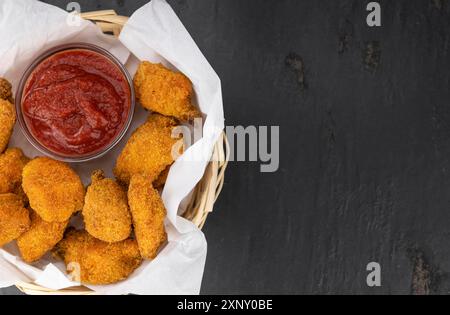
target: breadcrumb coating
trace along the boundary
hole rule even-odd
[[[4,153],[0,155],[0,194],[11,193],[20,194],[21,189],[22,173],[24,166],[30,161],[23,153],[21,149],[16,148],[12,148],[8,149]]]
[[[24,167],[22,181],[22,186],[29,199],[30,205],[42,219],[48,222],[65,222],[76,212],[83,208],[85,192],[80,178],[74,170],[70,168],[67,164],[44,157],[40,157],[32,160]]]
[[[147,259],[154,259],[157,255],[159,249],[167,240],[167,235],[165,230],[164,221],[167,213],[162,200],[157,190],[153,188],[150,181],[141,175],[134,175],[131,180],[128,193],[129,203],[132,215],[136,238],[140,250],[141,256]]]
[[[134,79],[134,82],[137,98],[144,108],[148,109],[167,116],[171,116],[183,121],[188,121],[201,116],[199,110],[194,107],[191,102],[193,91],[192,83],[184,74],[171,71],[160,64],[155,64],[145,61],[140,64]]]
[[[8,144],[13,131],[16,120],[16,113],[15,109],[13,105],[10,101],[6,100],[0,99],[0,153],[4,152]]]
[[[128,238],[131,233],[131,217],[128,206],[126,191],[113,179],[105,178],[103,171],[95,171],[92,176],[92,184],[88,187],[85,199],[85,203],[82,212],[87,232],[96,238],[109,243],[122,241]]]
[[[172,131],[177,125],[177,120],[157,114],[153,114],[149,116],[148,121],[136,130],[130,138],[124,149],[118,157],[114,171],[115,176],[123,183],[128,184],[133,174],[140,174],[145,176],[152,180],[156,180],[161,173],[167,166],[171,165],[176,157],[172,151],[177,149],[178,144],[181,139],[172,137]]]
[[[67,232],[65,237],[54,249],[54,255],[63,259],[69,272],[75,269],[80,271],[79,280],[82,284],[101,285],[111,284],[126,279],[135,270],[139,267],[142,262],[138,246],[135,240],[128,239],[124,241],[116,243],[107,243],[94,238],[85,231],[76,231],[72,229]],[[79,268],[74,268],[75,263]]]
[[[27,231],[30,226],[30,219],[28,210],[24,206],[23,202],[18,196],[9,193],[0,195],[0,247],[16,239],[20,236]]]
[[[14,103],[12,95],[12,86],[10,82],[3,78],[0,78],[0,99],[6,100],[12,103]]]
[[[31,226],[27,232],[26,232],[17,239],[17,244],[24,262],[32,263],[40,259],[48,252],[53,249],[58,242],[62,240],[64,233],[69,221],[61,222],[47,222],[41,219],[35,211],[31,210]]]

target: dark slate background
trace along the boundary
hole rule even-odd
[[[222,79],[227,125],[280,125],[281,164],[278,173],[261,174],[257,163],[232,163],[227,174],[224,190],[205,228],[209,249],[202,290],[202,294],[377,293],[406,294],[448,293],[450,289],[450,57],[450,3],[445,0],[381,0],[383,27],[367,28],[365,6],[370,1],[332,0],[170,0],[171,4],[205,55]],[[129,15],[148,0],[79,0],[84,11],[113,8],[122,15]],[[366,265],[373,260],[382,265],[382,287],[373,289],[366,285]],[[46,0],[64,8],[69,1]],[[14,294],[15,289],[0,290]]]

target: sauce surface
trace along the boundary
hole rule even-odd
[[[56,153],[68,156],[80,156],[98,152],[113,142],[123,129],[127,122],[131,106],[131,92],[127,78],[118,66],[107,57],[96,52],[85,49],[73,49],[57,53],[49,57],[39,64],[31,74],[24,88],[22,100],[22,108],[24,119],[31,133],[46,148]]]

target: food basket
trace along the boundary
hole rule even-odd
[[[229,145],[225,133],[222,133],[218,141],[215,145],[211,159],[206,169],[203,177],[194,190],[192,197],[187,206],[183,217],[191,221],[201,229],[205,224],[208,214],[212,212],[215,203],[223,187],[225,171],[229,160]],[[93,21],[101,28],[103,32],[118,37],[122,28],[128,20],[128,17],[120,16],[113,10],[100,11],[90,12],[81,14],[82,18]],[[30,283],[20,282],[15,285],[19,290],[27,294],[34,295],[91,295],[96,293],[85,287],[81,286],[57,291],[49,289]]]

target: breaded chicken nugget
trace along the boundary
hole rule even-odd
[[[192,105],[191,100],[193,93],[192,83],[185,75],[171,71],[160,64],[155,64],[145,61],[140,64],[134,79],[136,94],[137,98],[141,103],[144,108],[148,109],[167,116],[171,116],[183,121],[191,120],[197,117],[201,117],[201,113]]]
[[[16,241],[23,259],[26,262],[31,263],[36,261],[43,257],[48,251],[52,250],[57,243],[62,240],[64,233],[69,221],[61,222],[46,222],[39,217],[36,212],[31,210],[31,226],[28,231],[21,235]]]
[[[126,192],[115,180],[106,178],[105,179],[103,171],[95,171],[92,176],[92,184],[88,187],[85,199],[85,204],[82,212],[87,232],[98,239],[110,243],[122,241],[128,238],[131,233],[131,217],[128,206]]]
[[[12,103],[7,100],[0,99],[0,153],[4,152],[8,144],[13,131],[14,126],[16,121],[16,112],[14,107]]]
[[[107,243],[96,239],[84,231],[69,230],[64,238],[55,248],[53,252],[55,256],[61,258],[65,261],[68,272],[79,270],[80,272],[79,279],[82,283],[96,285],[112,284],[127,278],[133,271],[139,267],[142,261],[136,241],[130,239],[116,243]]]
[[[9,193],[0,195],[0,247],[16,239],[24,233],[30,226],[30,219],[28,210],[24,208],[23,202],[18,196]]]
[[[76,212],[83,208],[85,192],[84,187],[79,176],[67,164],[44,157],[40,157],[31,161],[24,167],[22,181],[22,186],[29,199],[30,205],[42,219],[48,222],[65,222]]]
[[[12,103],[13,103],[12,90],[12,86],[10,82],[3,78],[0,78],[0,99],[6,100]]]
[[[24,166],[30,161],[23,153],[20,149],[12,148],[8,149],[4,153],[0,155],[0,194],[9,193],[19,193],[22,179],[22,173]]]
[[[158,191],[153,188],[150,181],[141,175],[134,175],[131,179],[128,194],[129,203],[132,215],[136,238],[140,250],[141,256],[147,259],[154,259],[157,255],[159,249],[167,240],[167,235],[165,230],[164,221],[167,213]]]
[[[152,180],[156,180],[161,172],[169,165],[171,165],[176,157],[172,151],[176,151],[178,139],[172,137],[172,130],[178,125],[175,119],[156,114],[151,114],[147,122],[137,129],[130,138],[127,144],[118,158],[114,171],[115,176],[122,182],[128,184],[132,175],[137,174],[141,174]]]

